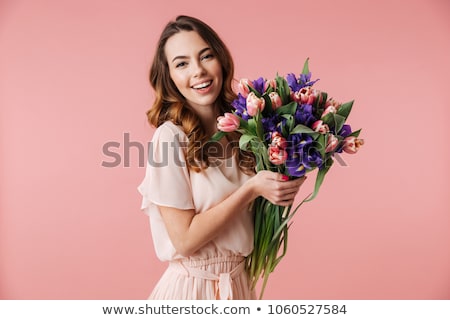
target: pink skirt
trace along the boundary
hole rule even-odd
[[[250,285],[247,273],[245,271],[245,264],[244,257],[240,256],[224,256],[205,259],[189,258],[179,260],[171,261],[167,269],[164,273],[151,294],[148,299],[155,300],[216,300],[220,299],[231,300],[256,300],[255,291],[250,289]]]

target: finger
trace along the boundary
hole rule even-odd
[[[297,190],[294,190],[290,192],[285,194],[281,199],[281,200],[286,201],[290,201],[295,199],[297,192]]]
[[[297,179],[300,181],[289,181],[289,183],[283,184],[282,185],[282,190],[285,191],[298,191],[300,187],[301,187],[305,180],[306,179]]]
[[[283,174],[279,173],[275,173],[274,180],[281,181],[289,181],[289,177]]]
[[[293,201],[294,200],[285,200],[278,202],[277,205],[282,206],[287,206],[292,205]]]
[[[290,189],[283,190],[283,194],[282,198],[289,197],[295,197],[299,190],[299,187],[294,187],[296,188],[288,188]]]
[[[300,186],[306,181],[307,177],[305,176],[292,180],[289,181],[289,182],[298,187]]]
[[[279,175],[278,173],[278,179],[276,180],[290,182],[302,183],[306,180],[307,176],[304,176],[296,178],[290,177],[280,173]]]
[[[291,190],[283,190],[283,191],[273,195],[271,198],[276,202],[293,200],[294,199],[296,195],[298,190],[297,189],[293,189]]]

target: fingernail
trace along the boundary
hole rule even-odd
[[[289,179],[289,177],[285,175],[283,175],[282,178],[283,181],[288,181]]]

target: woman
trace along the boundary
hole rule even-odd
[[[231,102],[236,96],[232,89],[234,68],[230,53],[215,31],[198,19],[180,15],[165,27],[160,38],[150,73],[150,81],[155,93],[154,104],[147,114],[150,124],[157,128],[153,136],[149,151],[149,158],[145,179],[138,188],[143,197],[142,208],[150,217],[152,235],[157,256],[160,260],[169,262],[169,266],[148,299],[255,299],[255,293],[249,287],[248,276],[245,271],[244,258],[251,253],[253,246],[253,218],[249,206],[255,198],[261,195],[277,205],[288,205],[292,203],[304,179],[288,181],[287,177],[274,172],[264,171],[255,174],[253,157],[238,150],[237,146],[238,136],[228,135],[216,143],[207,142],[216,131],[216,120],[219,115],[231,111]]]

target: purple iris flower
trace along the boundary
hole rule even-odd
[[[286,75],[286,78],[287,82],[292,91],[295,92],[299,91],[301,88],[300,84],[299,84],[295,75],[296,74],[290,73]]]
[[[345,138],[346,137],[350,135],[352,133],[350,125],[344,124],[342,128],[338,134],[339,135]]]
[[[303,87],[308,86],[312,86],[313,84],[319,80],[320,79],[318,79],[311,81],[311,72],[309,72],[309,73],[305,75],[306,74],[300,74],[299,81],[300,85]]]
[[[273,115],[266,117],[262,118],[262,123],[264,130],[264,132],[272,132],[276,131],[281,132],[278,128],[280,120],[280,118],[277,114],[273,114]]]
[[[288,146],[287,150],[288,154],[288,157],[285,164],[289,174],[292,176],[301,177],[306,173],[306,169],[311,167],[309,161],[316,161],[316,157],[311,158],[308,154],[308,150],[310,149],[313,144],[313,140],[310,136],[303,134],[294,134],[289,136],[288,141]]]
[[[232,107],[234,107],[236,111],[236,114],[242,118],[243,120],[247,121],[250,117],[248,114],[246,106],[246,99],[239,93],[238,92],[238,97],[231,103]]]
[[[253,84],[253,88],[261,94],[261,95],[264,94],[265,81],[264,78],[261,77],[251,83]]]
[[[287,119],[284,118],[279,116],[278,114],[274,113],[273,115],[263,118],[262,117],[262,122],[263,128],[265,133],[264,138],[267,142],[271,141],[272,137],[271,137],[273,132],[277,132],[282,133],[282,128],[285,124],[287,120]]]
[[[304,154],[303,154],[306,161],[303,161],[304,166],[308,169],[312,169],[316,167],[321,167],[323,163],[323,160],[320,152],[313,146],[315,145],[310,145],[306,148],[304,148]]]
[[[307,104],[303,104],[298,107],[296,111],[294,116],[296,123],[301,124],[308,126],[310,126],[317,120],[315,116],[314,118],[313,111],[312,113],[313,109],[312,105]]]
[[[291,73],[286,76],[286,80],[287,80],[289,86],[293,92],[297,92],[298,91],[302,88],[307,86],[311,86],[320,79],[311,81],[311,72],[307,73],[309,74],[300,74],[298,79],[295,75],[295,74]]]

